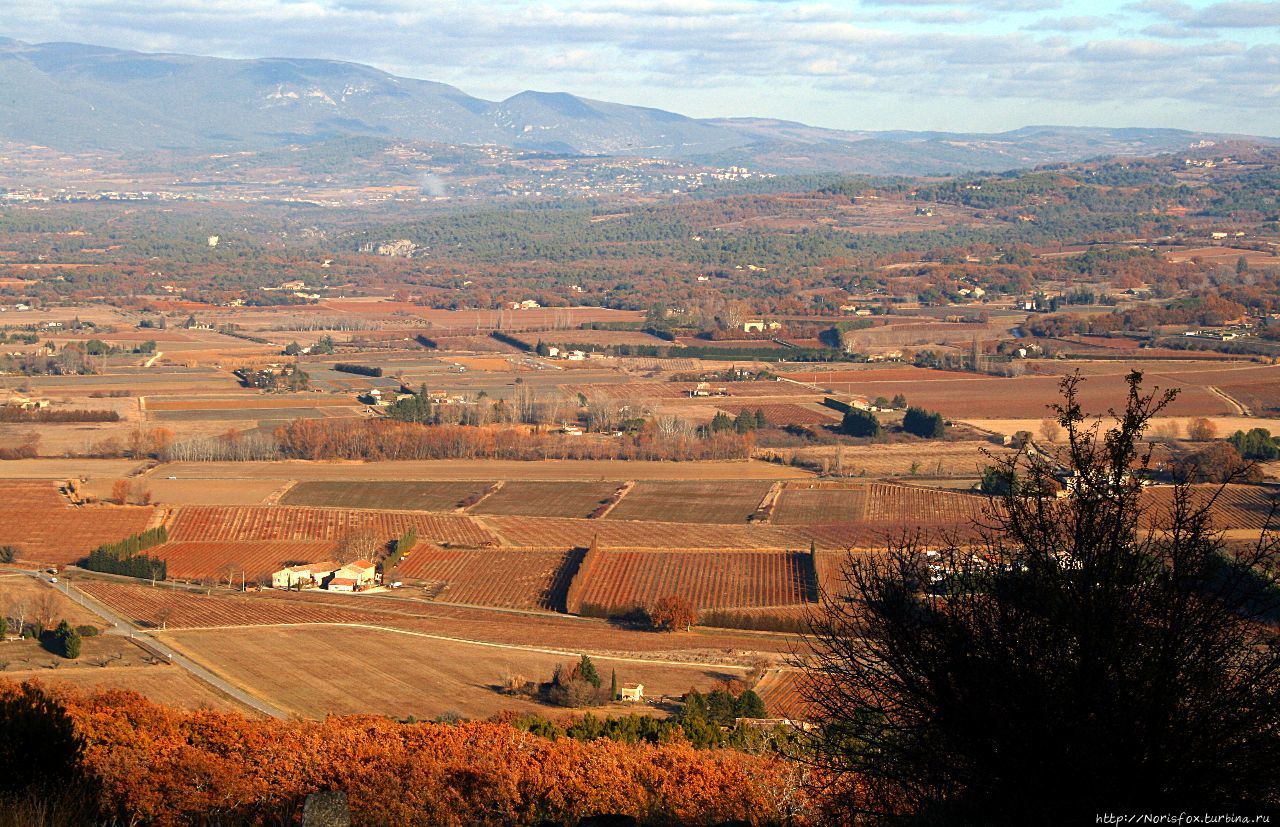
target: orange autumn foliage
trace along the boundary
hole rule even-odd
[[[636,816],[641,822],[705,824],[742,819],[751,823],[804,822],[810,806],[800,786],[799,768],[780,759],[727,750],[696,750],[685,743],[634,746],[611,741],[548,740],[500,722],[406,724],[375,716],[330,717],[322,721],[255,720],[236,713],[179,710],[156,704],[131,691],[104,690],[89,694],[61,689],[48,690],[63,703],[85,743],[84,764],[101,786],[104,811],[159,825],[187,823],[210,813],[269,818],[296,814],[306,794],[326,789],[347,792],[355,824],[534,824],[546,820],[571,822],[589,815],[616,813]],[[0,695],[17,686],[0,680]]]

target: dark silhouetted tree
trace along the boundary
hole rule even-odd
[[[845,413],[841,426],[841,431],[848,435],[858,437],[878,437],[881,433],[881,426],[873,412],[854,408]]]
[[[1276,537],[1266,534],[1255,544],[1229,545],[1211,528],[1211,498],[1185,484],[1174,487],[1171,507],[1146,514],[1142,495],[1150,453],[1140,440],[1150,421],[1175,395],[1141,393],[1141,373],[1130,374],[1126,407],[1105,431],[1082,412],[1077,400],[1079,376],[1064,378],[1057,418],[1067,434],[1061,460],[1075,473],[1066,498],[1052,495],[1054,466],[1023,453],[1001,460],[1004,473],[1025,476],[1020,493],[993,498],[973,543],[904,535],[885,555],[847,560],[842,590],[824,596],[823,609],[813,624],[804,693],[818,711],[811,756],[832,775],[832,819],[935,824],[1079,823],[1103,812],[1262,811],[1280,803],[1273,769],[1280,765],[1280,652],[1275,629],[1280,612]]]

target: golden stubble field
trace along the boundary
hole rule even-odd
[[[510,645],[464,642],[388,629],[324,625],[168,632],[159,637],[226,680],[294,714],[307,717],[363,713],[430,718],[454,712],[469,718],[482,718],[504,711],[555,713],[555,708],[499,691],[510,675],[536,681],[548,680],[556,664],[576,662],[578,655],[572,652],[554,653]],[[747,671],[741,666],[674,664],[593,655],[597,667],[605,677],[615,670],[620,684],[644,683],[646,696],[679,695],[693,687],[706,691],[720,680],[742,677]]]

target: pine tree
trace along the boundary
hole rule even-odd
[[[739,697],[737,703],[739,717],[750,718],[763,718],[767,717],[767,712],[762,699],[754,690],[746,689]]]
[[[79,657],[81,653],[82,636],[77,629],[71,628],[67,634],[62,640],[64,654],[67,659],[75,659]]]
[[[581,658],[578,668],[580,678],[598,689],[602,682],[602,680],[592,661],[585,653]]]
[[[845,413],[841,426],[841,431],[848,435],[867,438],[878,437],[881,433],[881,426],[875,415],[869,411],[853,408]]]

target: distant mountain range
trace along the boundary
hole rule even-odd
[[[696,119],[663,110],[585,99],[570,94],[526,91],[498,103],[473,97],[448,84],[398,77],[364,65],[339,61],[277,58],[246,60],[135,52],[74,43],[30,44],[0,37],[0,140],[69,150],[146,151],[164,149],[199,152],[256,149],[354,135],[466,145],[496,144],[525,150],[582,155],[627,155],[749,167],[779,172],[839,171],[884,174],[921,174],[1018,168],[1106,155],[1148,155],[1187,149],[1202,141],[1237,140],[1242,137],[1166,129],[1031,127],[995,134],[842,131],[761,118]]]

